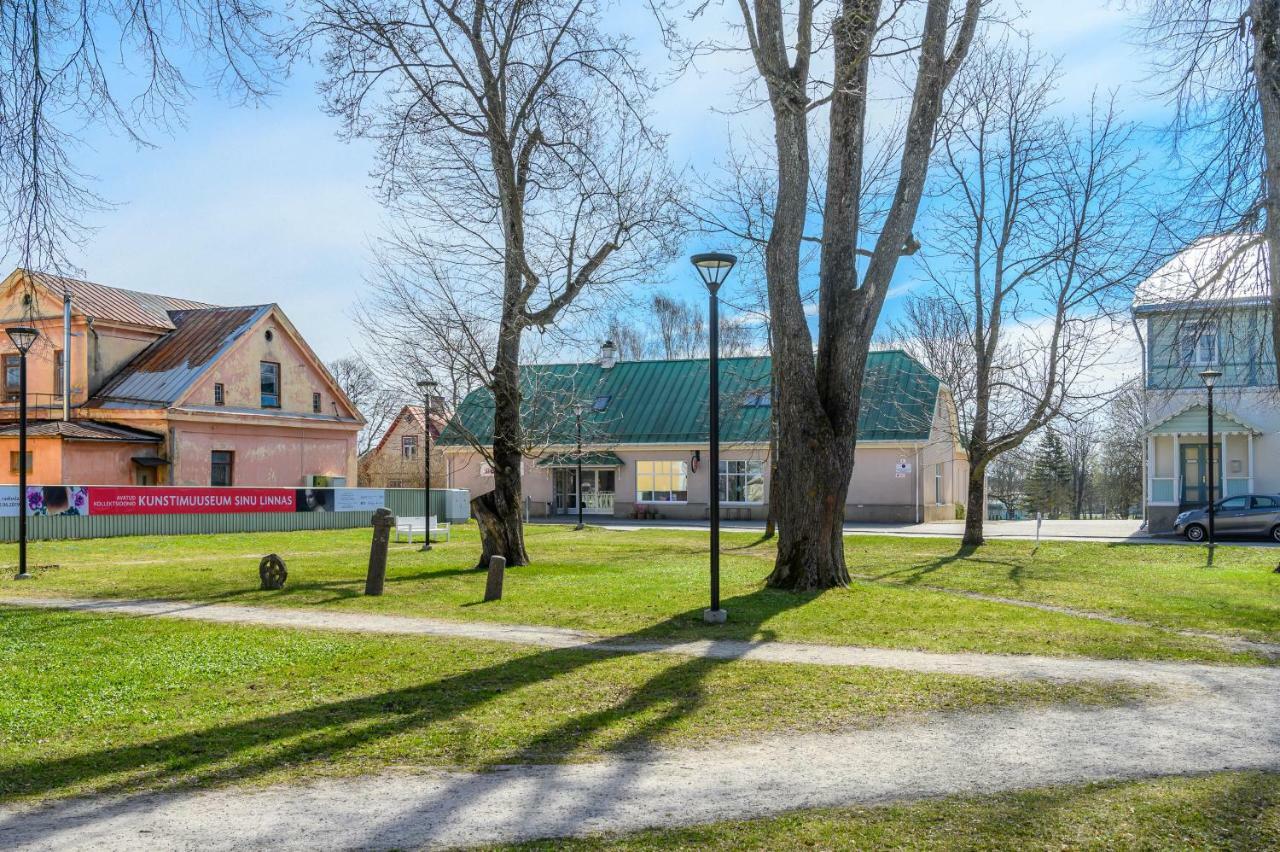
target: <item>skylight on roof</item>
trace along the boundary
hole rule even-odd
[[[750,390],[745,395],[742,403],[742,407],[771,407],[771,391],[767,388]]]
[[[595,398],[591,409],[596,412],[601,412],[606,410],[612,398],[611,395],[602,395]]]

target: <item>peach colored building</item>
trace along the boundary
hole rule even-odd
[[[711,488],[719,487],[722,518],[759,519],[767,515],[770,480],[771,378],[768,357],[721,358],[721,462],[719,471],[708,470],[707,359],[620,362],[608,344],[599,362],[523,366],[526,437],[537,446],[523,462],[523,488],[532,516],[576,516],[579,500],[586,515],[631,517],[650,512],[666,518],[708,518]],[[904,351],[891,350],[870,353],[845,516],[850,521],[895,522],[954,520],[964,502],[968,468],[950,390]],[[448,487],[467,489],[474,496],[492,490],[492,472],[474,445],[488,446],[492,429],[492,401],[482,389],[464,399],[440,440],[448,462]],[[583,407],[582,483],[578,484],[575,404]]]
[[[427,443],[426,435],[427,425],[423,405],[403,407],[377,444],[360,459],[360,485],[364,487],[403,488],[422,487],[425,470],[423,453]],[[435,409],[430,416],[431,446],[431,487],[445,489],[447,480],[446,459],[436,443],[447,419]]]
[[[303,486],[310,477],[338,478],[356,484],[356,436],[364,420],[277,304],[222,307],[17,269],[0,284],[0,312],[5,326],[31,325],[42,333],[28,355],[28,480],[34,484]],[[0,484],[18,481],[18,361],[13,344],[3,335],[0,346],[5,386],[0,411],[0,449],[7,459]]]

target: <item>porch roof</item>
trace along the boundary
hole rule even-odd
[[[1155,435],[1169,435],[1178,433],[1191,434],[1207,434],[1208,418],[1207,405],[1193,403],[1173,413],[1149,427],[1148,434]],[[1218,433],[1236,434],[1245,433],[1261,435],[1262,431],[1254,427],[1229,410],[1215,405],[1214,420],[1214,431]]]
[[[581,458],[581,464],[585,467],[619,467],[624,465],[622,459],[615,453],[607,451],[599,452],[583,452]],[[559,453],[550,455],[539,460],[536,466],[543,467],[575,467],[578,463],[578,453]]]

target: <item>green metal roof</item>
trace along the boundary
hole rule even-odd
[[[625,464],[617,454],[609,451],[593,452],[584,451],[581,455],[581,465],[588,467],[619,467]],[[574,452],[552,454],[540,459],[537,463],[539,467],[575,467],[578,463],[578,454]]]
[[[573,444],[576,439],[575,402],[583,404],[583,444],[699,443],[708,440],[708,359],[676,360],[621,361],[608,370],[595,363],[522,366],[522,420],[532,442],[556,445]],[[925,441],[929,434],[940,381],[915,360],[900,350],[870,352],[859,422],[859,440]],[[769,439],[771,409],[767,403],[771,364],[768,356],[720,358],[721,417],[720,430],[722,443],[763,443]],[[493,403],[488,389],[477,389],[465,398],[438,439],[441,446],[466,445],[470,436],[483,445],[491,443]]]

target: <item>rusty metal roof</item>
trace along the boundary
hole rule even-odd
[[[29,437],[61,437],[68,440],[107,441],[133,443],[159,443],[163,441],[163,436],[149,432],[119,425],[89,420],[73,420],[69,421],[54,420],[50,421],[28,421],[27,432]],[[0,426],[0,435],[8,436],[18,434],[19,426],[16,422]]]
[[[41,285],[58,294],[71,292],[73,312],[77,315],[85,315],[95,319],[169,330],[176,328],[169,312],[196,309],[209,309],[217,306],[191,300],[134,291],[46,273],[32,272],[30,277]]]
[[[174,331],[154,342],[112,377],[85,405],[91,408],[127,408],[165,406],[175,403],[196,380],[253,325],[270,311],[274,305],[169,311]]]

